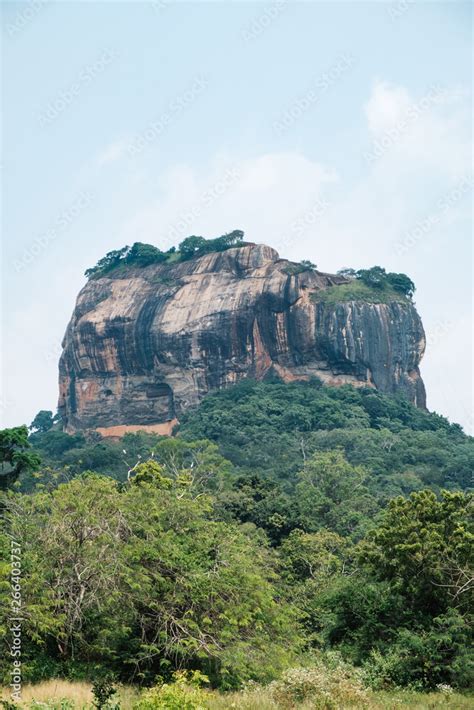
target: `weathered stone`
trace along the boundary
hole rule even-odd
[[[316,376],[333,385],[349,383],[359,386],[372,386],[386,393],[401,392],[420,407],[425,407],[425,393],[418,366],[424,350],[424,329],[415,308],[408,302],[397,300],[379,304],[353,301],[330,304],[317,298],[324,288],[347,281],[344,277],[313,271],[291,274],[295,265],[280,258],[275,250],[263,245],[248,245],[174,264],[160,264],[143,268],[131,267],[88,282],[78,296],[76,307],[66,332],[60,364],[60,391],[59,406],[67,431],[98,427],[103,435],[112,427],[153,427],[175,420],[186,409],[196,405],[208,391],[230,385],[245,377],[260,379],[271,374],[288,381]]]

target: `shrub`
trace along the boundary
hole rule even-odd
[[[281,270],[288,275],[295,275],[309,271],[313,272],[317,270],[317,265],[308,260],[303,260],[298,263],[290,263]]]
[[[311,706],[317,710],[330,710],[353,705],[357,707],[364,707],[367,703],[367,695],[360,678],[354,668],[344,662],[335,654],[331,654],[324,660],[320,660],[310,667],[292,668],[283,673],[280,679],[273,682],[267,687],[275,701],[284,708],[292,708],[298,703],[311,702]]]
[[[213,252],[220,252],[232,247],[239,246],[242,242],[244,236],[244,232],[240,230],[235,230],[214,239],[206,239],[203,237],[194,235],[187,238],[180,243],[178,248],[183,260]]]
[[[393,687],[407,687],[417,690],[456,686],[463,688],[472,687],[474,675],[474,661],[467,624],[454,611],[450,614],[434,619],[432,627],[427,631],[404,629],[400,629],[396,637],[396,641],[382,652],[373,649],[365,666],[365,676],[368,683],[374,690]]]
[[[173,683],[170,684],[166,683],[156,686],[144,692],[138,701],[134,706],[134,710],[205,710],[209,707],[207,693],[201,687],[202,684],[208,682],[208,678],[204,675],[197,671],[188,672],[184,671],[178,671],[173,674]]]
[[[117,692],[113,680],[109,675],[105,677],[96,679],[93,684],[92,689],[94,700],[94,707],[98,710],[102,710],[102,708],[107,707],[110,700]]]

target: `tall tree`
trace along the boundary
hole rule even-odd
[[[30,444],[28,440],[28,428],[24,425],[23,426],[1,430],[0,435],[0,489],[5,490],[18,480],[19,476],[23,473],[37,469],[41,462],[38,454],[30,451]]]

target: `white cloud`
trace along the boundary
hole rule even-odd
[[[144,206],[122,227],[120,240],[127,243],[132,240],[151,240],[163,247],[177,243],[189,234],[212,236],[234,228],[244,228],[248,239],[256,241],[269,241],[278,248],[278,240],[282,241],[282,227],[291,223],[299,213],[306,210],[321,194],[325,186],[338,180],[335,172],[294,152],[268,154],[239,161],[224,155],[218,156],[207,170],[194,170],[189,166],[176,166],[160,183],[160,196],[153,202]]]
[[[374,135],[381,134],[394,127],[407,113],[412,103],[410,96],[406,88],[393,86],[385,82],[378,80],[374,85],[371,95],[365,106],[365,112],[369,129]]]

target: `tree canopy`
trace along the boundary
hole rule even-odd
[[[374,688],[434,688],[441,683],[463,689],[472,684],[473,531],[471,482],[474,457],[472,439],[442,417],[418,409],[405,400],[384,396],[371,388],[327,387],[317,380],[301,383],[245,382],[207,396],[196,410],[188,412],[176,437],[164,437],[139,431],[112,442],[90,432],[69,435],[51,426],[51,412],[41,413],[28,439],[27,427],[1,431],[0,446],[4,467],[19,481],[2,495],[0,547],[7,560],[12,539],[21,541],[23,598],[25,609],[22,655],[25,682],[54,677],[109,677],[146,684],[172,680],[178,674],[204,674],[216,688],[229,689],[250,681],[268,682],[296,663],[307,665],[322,655],[329,665],[336,652],[349,670]],[[9,585],[0,585],[0,676],[7,683],[9,671]]]
[[[20,475],[33,471],[39,467],[40,463],[40,459],[39,455],[31,450],[31,445],[28,439],[28,430],[26,426],[15,427],[15,428],[0,430],[0,489],[6,489],[18,480]]]
[[[85,276],[89,278],[102,276],[114,271],[118,268],[127,266],[144,267],[154,264],[164,263],[169,261],[186,260],[194,256],[200,256],[207,253],[221,251],[243,243],[244,232],[240,230],[236,230],[213,239],[207,239],[203,237],[191,236],[182,241],[177,250],[174,246],[164,252],[155,246],[139,242],[135,242],[131,247],[126,246],[118,250],[112,250],[99,260],[95,266],[85,270]]]
[[[388,272],[382,267],[378,266],[374,266],[368,269],[355,270],[350,268],[345,268],[338,271],[338,274],[350,279],[355,279],[360,281],[368,287],[381,291],[393,289],[395,291],[411,299],[415,291],[415,284],[407,275],[402,273]]]

